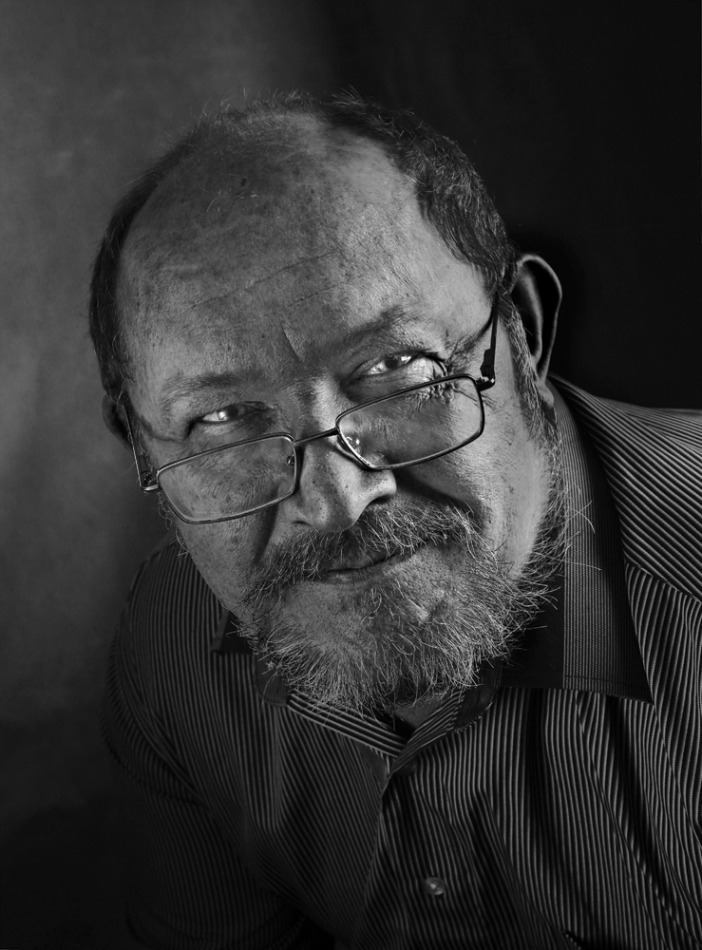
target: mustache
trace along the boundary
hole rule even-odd
[[[245,604],[255,609],[264,600],[281,597],[286,590],[300,582],[318,580],[340,563],[353,562],[360,557],[370,557],[376,561],[396,556],[409,557],[425,545],[440,547],[454,545],[474,547],[479,537],[470,512],[451,504],[438,504],[432,501],[423,501],[421,505],[409,502],[399,506],[368,507],[353,526],[342,531],[329,533],[313,531],[299,538],[292,539],[277,546],[248,580]]]

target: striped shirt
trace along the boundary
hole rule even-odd
[[[355,950],[503,948],[690,948],[702,946],[702,424],[699,414],[645,409],[599,400],[560,381],[570,409],[558,402],[570,501],[576,510],[559,598],[523,634],[508,665],[487,670],[479,687],[453,696],[412,732],[369,717],[317,706],[262,670],[187,556],[169,539],[157,549],[138,574],[112,654],[105,726],[120,786],[129,874],[127,917],[137,946],[175,950],[333,948],[335,941]]]

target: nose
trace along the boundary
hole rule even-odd
[[[367,471],[341,452],[330,438],[308,443],[298,448],[300,469],[297,491],[280,505],[281,513],[290,523],[305,525],[327,533],[344,530],[352,526],[369,505],[393,497],[397,491],[395,477],[391,471]]]

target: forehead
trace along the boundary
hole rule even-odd
[[[387,266],[389,257],[413,240],[441,241],[423,220],[409,181],[396,169],[380,146],[350,133],[325,130],[307,120],[290,131],[239,143],[235,149],[214,149],[179,167],[159,186],[135,221],[123,252],[119,289],[122,294],[137,282],[141,291],[168,294],[201,275],[211,282],[226,277],[230,285],[251,286],[275,272],[275,265],[316,262],[317,271],[329,266]]]
[[[159,385],[165,373],[219,372],[213,362],[235,362],[242,373],[265,352],[268,363],[260,370],[271,372],[284,346],[302,363],[336,346],[335,342],[385,311],[451,308],[457,283],[476,301],[483,292],[470,267],[455,258],[431,225],[424,220],[409,181],[394,166],[380,146],[357,136],[323,130],[306,120],[288,134],[244,144],[236,150],[215,152],[204,161],[179,169],[156,192],[136,220],[123,253],[117,294],[135,386]]]

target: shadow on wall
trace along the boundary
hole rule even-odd
[[[517,243],[525,250],[543,254],[557,270],[565,288],[553,369],[573,382],[602,396],[653,406],[702,406],[702,383],[696,357],[702,338],[700,321],[699,168],[699,3],[659,4],[563,3],[558,0],[540,0],[538,6],[509,0],[387,0],[329,4],[345,81],[394,105],[411,108],[462,145],[476,165]]]
[[[1,946],[29,950],[105,950],[112,934],[118,934],[121,911],[121,874],[117,833],[112,820],[113,803],[109,789],[109,769],[100,734],[98,701],[30,722],[3,726],[0,730],[7,787],[15,789],[3,819],[18,815],[2,845],[2,907]]]
[[[3,904],[8,910],[2,934],[3,946],[27,950],[103,950],[102,935],[118,932],[120,905],[119,897],[120,877],[119,868],[107,858],[108,852],[118,853],[118,847],[106,822],[110,806],[109,798],[103,794],[73,808],[54,808],[34,814],[19,825],[4,844],[5,857],[12,870],[3,875]]]

